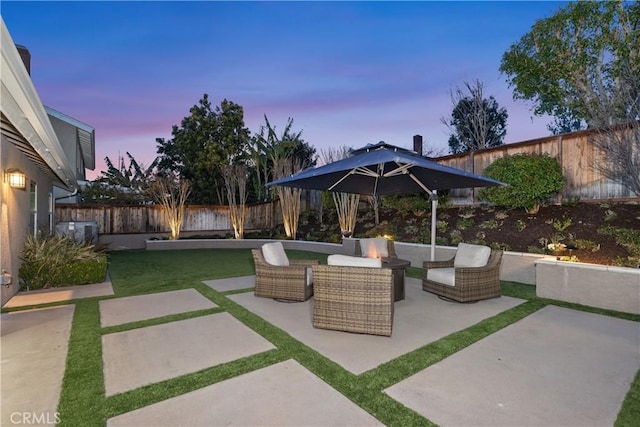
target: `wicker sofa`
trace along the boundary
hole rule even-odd
[[[289,260],[289,266],[278,266],[272,265],[266,262],[261,248],[252,250],[256,273],[256,281],[254,295],[258,297],[262,297],[296,301],[307,301],[313,294],[314,290],[313,283],[309,283],[310,277],[307,270],[312,266],[320,263],[316,260]]]
[[[424,261],[423,266],[423,279],[422,286],[424,291],[433,293],[443,298],[461,302],[471,302],[501,296],[500,283],[500,269],[503,252],[499,250],[491,250],[485,265],[476,267],[455,267],[455,257],[445,261]],[[442,274],[429,274],[429,270],[442,269],[437,273],[445,272],[453,276],[453,281],[441,280],[434,280],[434,276],[441,278]]]
[[[376,335],[388,336],[392,334],[394,311],[393,282],[392,270],[384,268],[335,265],[313,265],[314,288],[313,326],[317,328]]]

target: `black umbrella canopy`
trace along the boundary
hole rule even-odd
[[[353,150],[350,157],[318,167],[304,170],[288,177],[267,183],[267,185],[278,185],[299,188],[371,195],[380,195],[421,192],[459,188],[483,187],[505,185],[498,181],[458,169],[442,165],[419,156],[413,151],[380,142],[376,144],[371,144],[357,150]]]

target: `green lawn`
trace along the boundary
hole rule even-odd
[[[114,252],[109,255],[109,270],[115,293],[114,297],[105,297],[74,301],[76,305],[59,409],[62,426],[104,426],[108,418],[288,359],[294,359],[388,426],[417,426],[434,425],[430,421],[387,396],[382,390],[550,304],[594,312],[640,322],[640,316],[620,313],[537,298],[533,286],[503,282],[503,294],[529,300],[523,304],[395,359],[361,375],[355,375],[225,297],[237,291],[223,293],[215,291],[203,284],[203,280],[249,275],[254,273],[253,262],[249,249],[204,249],[177,251],[130,251]],[[101,338],[104,334],[213,313],[226,311],[274,344],[276,349],[113,396],[105,397],[102,369]],[[106,328],[100,328],[98,302],[101,299],[175,290],[193,287],[220,307],[216,308]],[[619,413],[616,426],[636,425],[640,415],[640,372],[636,377]],[[299,251],[286,251],[291,258],[314,258],[326,263],[326,255]],[[420,279],[422,271],[417,268],[409,268],[407,274]]]

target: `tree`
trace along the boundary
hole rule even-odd
[[[357,210],[361,195],[353,193],[331,192],[332,197],[336,210],[341,233],[344,237],[348,237],[352,236],[355,229],[355,225],[357,216]],[[327,164],[349,157],[350,149],[346,146],[330,148],[321,151],[321,156],[325,164]],[[375,205],[376,215],[377,217],[377,205]]]
[[[551,17],[537,21],[529,32],[503,54],[500,69],[507,77],[508,83],[514,90],[514,99],[533,101],[535,115],[548,114],[561,119],[564,115],[572,118],[585,120],[589,127],[601,128],[604,124],[609,126],[629,122],[629,108],[640,103],[640,2],[607,1],[603,2],[579,1],[560,9]]]
[[[149,180],[154,174],[160,159],[156,157],[148,168],[143,164],[139,164],[129,152],[125,152],[129,160],[129,165],[125,166],[124,158],[119,156],[118,161],[118,166],[116,167],[107,155],[104,160],[107,167],[107,171],[101,171],[101,176],[96,179],[97,182],[106,183],[110,185],[125,187],[133,190],[142,191],[148,184]]]
[[[148,194],[157,204],[161,205],[165,213],[171,231],[170,240],[176,240],[179,238],[184,216],[184,207],[190,192],[189,182],[179,178],[175,175],[165,175],[163,176],[156,176],[147,189]]]
[[[584,121],[571,115],[571,113],[559,113],[554,118],[553,122],[547,125],[547,129],[554,135],[573,132],[578,131],[584,129]]]
[[[172,139],[157,138],[157,151],[160,156],[158,167],[162,171],[176,172],[191,183],[191,203],[225,205],[226,199],[223,170],[226,165],[237,163],[247,152],[247,145],[249,138],[249,130],[244,127],[243,110],[241,106],[225,99],[214,110],[205,93],[202,99],[190,109],[191,115],[183,119],[180,126],[172,126]]]
[[[301,189],[297,188],[278,186],[274,187],[279,196],[283,219],[283,223],[286,236],[295,240],[297,232],[300,209],[300,201]],[[275,160],[274,178],[279,179],[289,176],[301,170],[300,162],[289,157],[284,157]]]
[[[246,210],[246,199],[247,169],[245,165],[237,164],[226,166],[224,170],[224,177],[229,203],[231,223],[234,230],[235,239],[243,239],[244,235],[244,226]]]
[[[138,163],[130,153],[126,151],[126,154],[129,159],[129,166],[125,165],[124,157],[118,156],[118,166],[115,165],[108,156],[104,159],[107,167],[107,171],[101,171],[101,175],[80,190],[80,196],[83,203],[118,204],[118,205],[131,204],[144,204],[149,202],[148,197],[145,196],[145,191],[150,179],[155,173],[159,158],[155,159],[148,168],[141,163]]]
[[[483,84],[477,79],[474,83],[464,82],[465,91],[458,87],[451,94],[451,100],[454,107],[451,116],[448,122],[444,117],[440,120],[451,132],[448,142],[451,153],[455,154],[502,145],[503,139],[506,134],[506,122],[508,115],[505,108],[500,108],[494,97],[484,98]]]
[[[302,139],[302,131],[292,132],[293,119],[289,118],[283,131],[279,137],[276,131],[276,126],[272,125],[265,114],[265,125],[261,126],[259,132],[252,137],[249,146],[249,157],[253,170],[251,182],[251,187],[253,191],[253,201],[265,201],[270,200],[271,194],[264,185],[274,178],[274,165],[282,158],[290,158],[300,163],[302,168],[314,167],[316,163],[315,149]]]

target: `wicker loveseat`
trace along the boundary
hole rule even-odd
[[[503,252],[499,250],[492,250],[487,247],[480,247],[476,245],[467,245],[461,243],[455,257],[445,261],[424,261],[423,266],[423,290],[437,295],[441,297],[459,302],[469,302],[501,296],[500,283],[500,269]],[[461,247],[465,250],[478,250],[472,247],[484,248],[488,258],[481,266],[456,266],[456,257],[460,258]]]
[[[305,301],[313,295],[314,290],[313,283],[310,267],[318,264],[318,260],[288,260],[288,265],[273,265],[268,263],[265,259],[262,248],[252,250],[256,273],[255,296],[295,301]]]
[[[319,265],[313,266],[314,288],[313,326],[317,328],[376,335],[390,336],[392,331],[394,312],[393,281],[392,270],[377,267],[336,265]],[[379,266],[380,260],[374,259],[368,260],[377,261]]]

